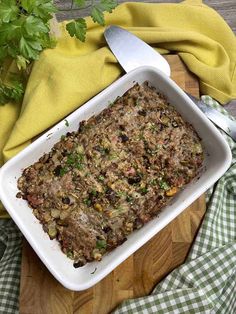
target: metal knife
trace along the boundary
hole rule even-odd
[[[168,76],[170,76],[170,67],[167,61],[157,52],[151,47],[143,41],[128,31],[120,27],[112,25],[105,29],[104,35],[108,45],[120,64],[126,72],[128,72],[136,68],[141,66],[148,65],[153,66],[165,73]],[[236,121],[232,120],[215,109],[208,106],[202,101],[187,93],[186,93],[190,98],[201,110],[212,122],[223,130],[236,141]]]

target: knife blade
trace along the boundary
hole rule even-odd
[[[126,30],[120,27],[113,25],[107,27],[104,33],[104,36],[106,40],[108,45],[120,64],[126,72],[128,72],[136,68],[141,66],[148,65],[155,67],[163,72],[168,76],[170,76],[170,67],[167,61],[160,54],[147,44],[133,34]],[[236,122],[230,119],[221,113],[217,110],[210,107],[206,105],[203,101],[199,100],[191,95],[186,93],[190,98],[198,107],[215,125],[219,127],[231,137],[236,141]]]
[[[168,76],[170,76],[170,67],[168,63],[161,54],[157,53],[153,48],[137,37],[128,31],[117,26],[109,26],[104,33],[105,38],[109,46],[113,53],[116,57],[118,61],[127,73],[136,68],[141,66],[148,65],[154,66],[163,72]]]

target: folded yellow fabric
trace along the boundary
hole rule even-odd
[[[88,30],[86,43],[81,43],[76,39],[69,36],[65,30],[65,23],[61,23],[61,36],[55,49],[46,50],[42,53],[39,60],[35,62],[28,83],[24,99],[22,104],[7,104],[0,108],[0,164],[9,159],[29,144],[33,138],[60,120],[107,86],[121,75],[122,71],[115,58],[106,45],[103,35],[104,28],[94,24],[89,17],[87,20]],[[212,9],[203,4],[198,0],[190,0],[177,4],[124,3],[116,8],[113,14],[106,14],[107,25],[114,24],[124,27],[131,31],[163,53],[169,52],[178,53],[189,69],[199,77],[201,92],[209,95],[224,103],[236,97],[236,75],[235,71],[236,55],[236,39],[232,31],[220,16]],[[0,218],[4,215],[4,211],[0,211]]]

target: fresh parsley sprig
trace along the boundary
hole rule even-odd
[[[112,13],[113,9],[117,6],[117,1],[113,0],[100,0],[99,2],[95,2],[94,0],[89,1],[88,5],[85,0],[72,0],[72,9],[75,5],[75,7],[80,8],[90,8],[90,14],[94,22],[99,24],[103,26],[105,25],[104,12],[107,12]],[[68,23],[66,26],[66,28],[69,33],[72,37],[74,36],[76,37],[84,43],[85,39],[87,28],[86,22],[84,18],[78,18],[73,21]]]
[[[20,101],[24,93],[24,78],[32,62],[38,59],[43,49],[55,47],[56,41],[50,33],[50,21],[58,9],[52,0],[0,0],[0,106],[11,101],[15,102]],[[104,17],[104,12],[111,13],[117,4],[116,0],[93,0],[89,1],[83,0],[72,0],[71,5],[71,10],[78,9],[90,8],[90,14],[94,22],[103,25],[105,24]],[[79,18],[67,23],[66,28],[70,36],[74,36],[84,43],[87,29],[86,20],[83,18]],[[5,63],[10,60],[15,61],[19,71],[18,79],[13,80],[8,76],[7,80],[1,79],[1,71]]]
[[[41,51],[46,48],[52,48],[55,44],[55,40],[50,35],[49,21],[56,11],[56,9],[51,0],[0,0],[0,67],[2,67],[7,60],[15,60],[17,66],[20,72],[17,79],[12,80],[12,79],[8,77],[7,81],[0,81],[0,104],[2,105],[11,101],[15,102],[20,100],[24,93],[24,88],[23,79],[25,76],[25,72],[32,61],[37,60]]]

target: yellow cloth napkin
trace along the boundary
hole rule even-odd
[[[32,139],[70,113],[107,86],[121,75],[122,71],[115,58],[106,45],[103,35],[104,28],[93,23],[91,18],[87,18],[88,30],[86,43],[81,43],[76,39],[69,36],[65,30],[65,23],[61,23],[61,35],[56,48],[43,51],[39,60],[35,62],[29,79],[24,99],[22,104],[7,104],[0,108],[0,164],[9,159],[29,144]],[[106,14],[106,23],[119,25],[128,29],[163,53],[171,52],[178,53],[189,69],[199,77],[201,92],[209,95],[224,103],[236,97],[236,75],[235,71],[236,55],[236,39],[232,31],[220,16],[212,9],[204,5],[199,1],[189,0],[178,4],[166,4],[128,3],[119,5],[112,14]],[[6,216],[3,209],[0,213],[0,217]]]

